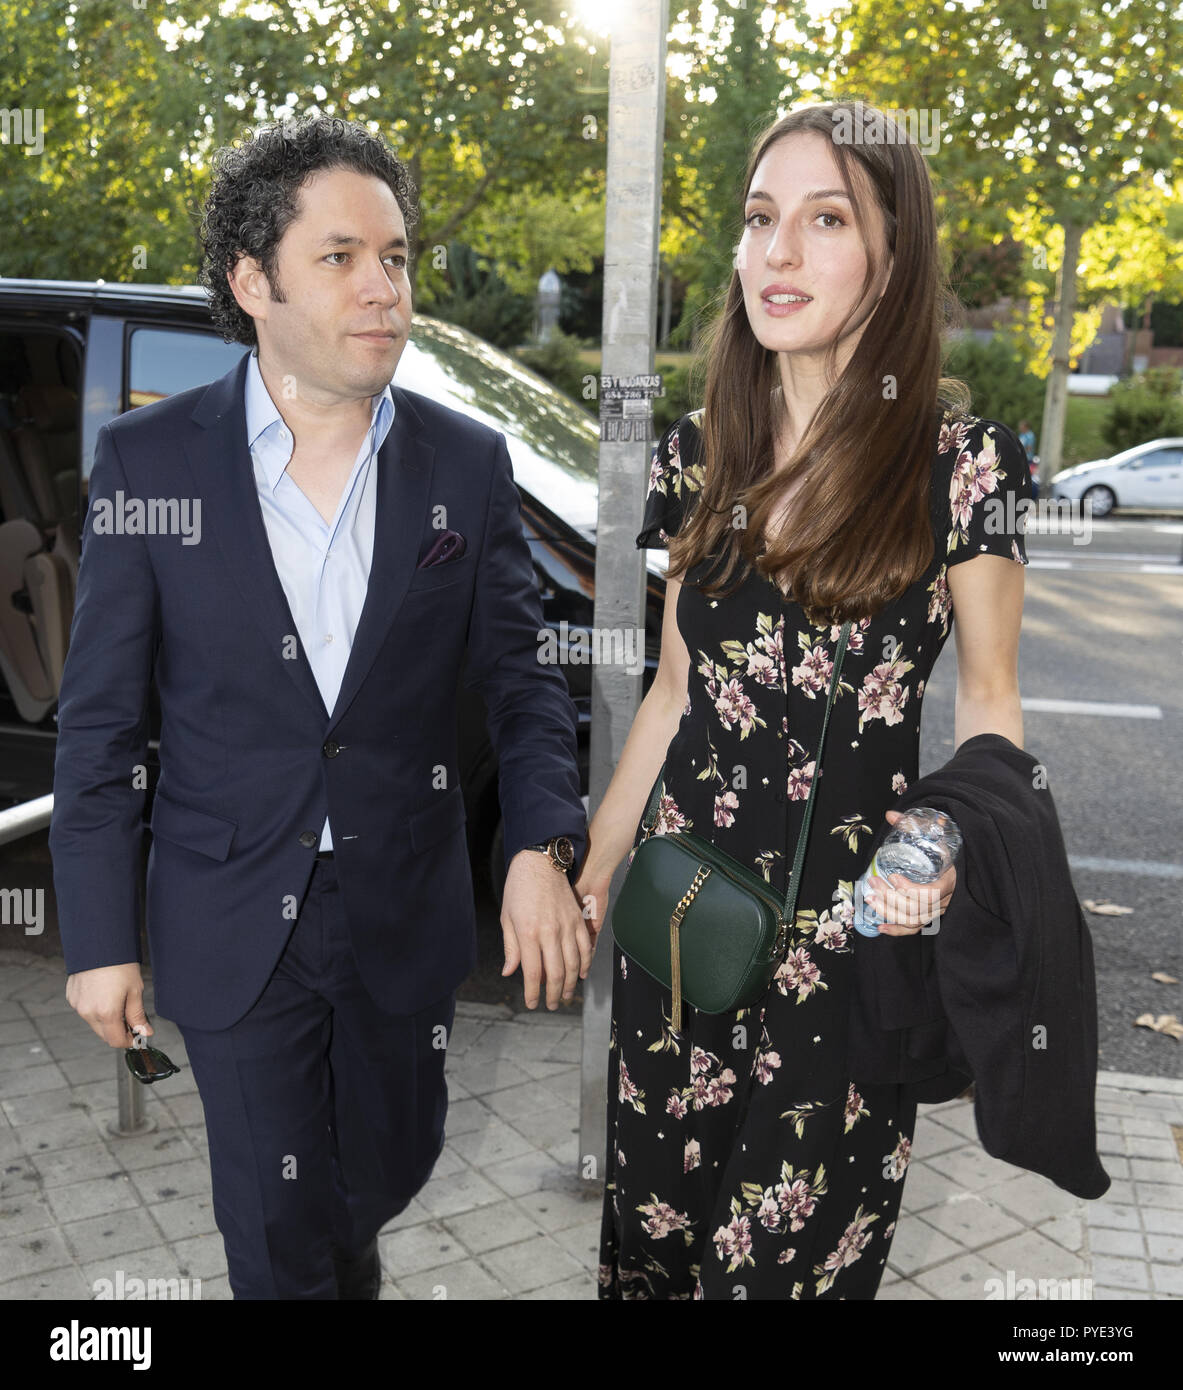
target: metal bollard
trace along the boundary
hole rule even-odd
[[[156,1120],[145,1116],[143,1088],[127,1068],[122,1053],[116,1051],[118,1115],[116,1120],[108,1122],[108,1131],[116,1137],[129,1137],[150,1132],[156,1129]],[[53,806],[53,795],[49,794],[17,806],[0,810],[0,844],[12,842],[43,828],[49,824]]]
[[[156,1129],[156,1120],[144,1114],[143,1084],[137,1080],[127,1068],[122,1052],[116,1052],[118,1113],[116,1119],[108,1122],[108,1132],[117,1137],[129,1137],[150,1132]]]

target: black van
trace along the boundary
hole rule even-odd
[[[185,389],[212,381],[230,369],[247,348],[224,342],[211,323],[202,287],[0,279],[0,806],[20,803],[52,791],[57,697],[68,641],[89,477],[98,431],[111,417]],[[395,376],[398,385],[429,396],[505,432],[522,502],[523,529],[531,550],[546,622],[560,642],[575,640],[593,624],[598,427],[564,395],[508,356],[455,326],[417,316]],[[479,693],[462,691],[458,738],[473,868],[487,867],[498,900],[504,875],[496,765]],[[648,575],[644,686],[648,690],[656,670],[665,587],[657,556]],[[579,712],[581,776],[586,796],[591,674],[589,664],[562,665]],[[153,692],[151,749],[154,757],[159,729],[158,706]]]

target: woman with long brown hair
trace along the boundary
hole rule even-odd
[[[783,895],[804,812],[841,625],[853,623],[829,724],[796,913],[783,962],[762,1001],[739,1012],[713,1016],[687,1006],[675,1031],[670,991],[614,950],[606,1177],[599,1286],[601,1298],[874,1298],[886,1265],[911,1149],[916,1103],[906,1086],[861,1083],[845,1066],[855,951],[877,946],[853,931],[853,894],[872,836],[896,798],[918,775],[920,708],[926,682],[952,626],[957,652],[956,741],[994,731],[1023,746],[1016,660],[1024,590],[1023,505],[1031,487],[1021,445],[1003,425],[970,416],[965,385],[942,377],[942,328],[949,299],[940,270],[933,194],[923,155],[898,126],[858,102],[802,108],[778,120],[754,143],[743,183],[742,232],[724,303],[707,342],[704,405],[663,434],[652,462],[640,547],[669,545],[669,573],[659,668],[593,823],[576,893],[592,904],[597,931],[614,869],[639,839],[642,810],[661,772],[657,834],[691,829],[759,872]],[[886,935],[914,935],[951,899],[954,869],[928,887],[875,880]]]

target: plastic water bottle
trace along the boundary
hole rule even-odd
[[[962,837],[956,822],[947,814],[933,807],[914,807],[901,816],[879,847],[855,888],[855,929],[864,936],[875,937],[885,920],[865,897],[869,880],[875,876],[885,880],[892,874],[900,874],[918,884],[933,882],[952,865],[962,845]]]

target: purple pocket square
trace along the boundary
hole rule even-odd
[[[423,569],[441,564],[460,557],[466,552],[466,539],[459,533],[452,530],[446,530],[437,537],[416,568]]]

